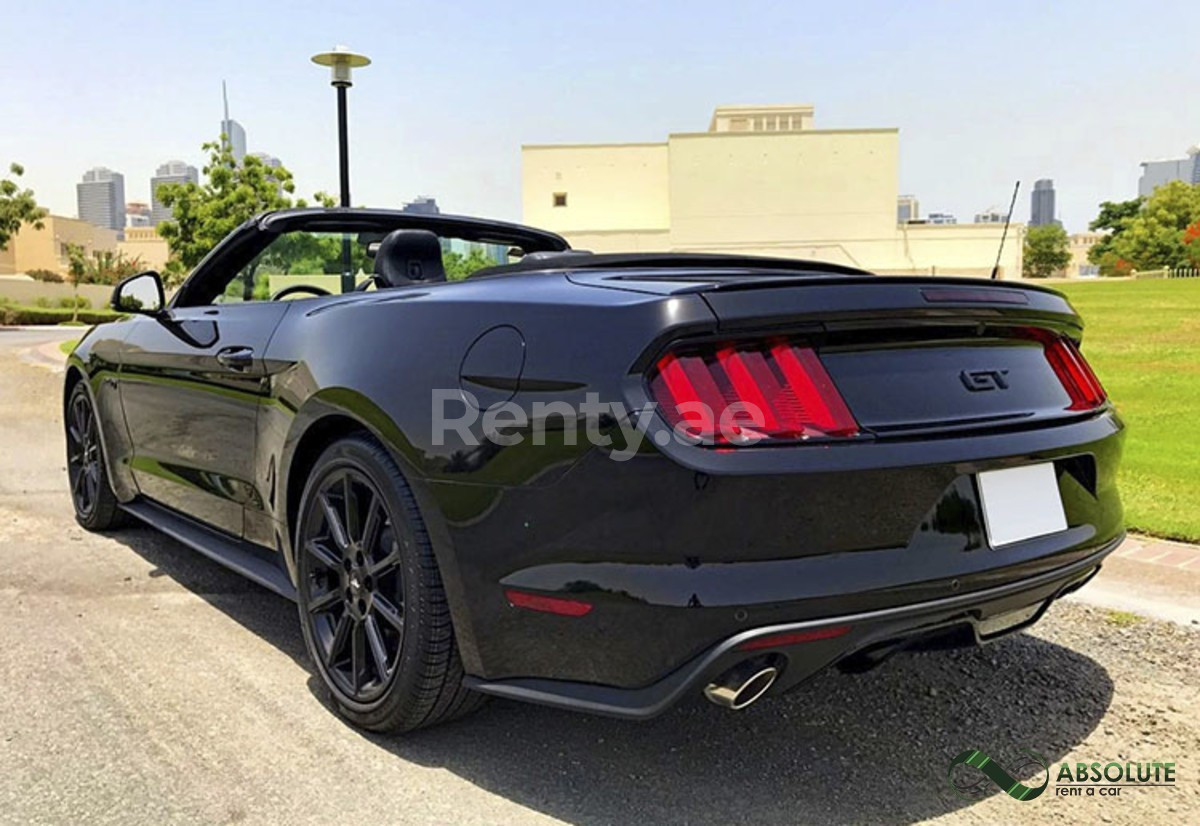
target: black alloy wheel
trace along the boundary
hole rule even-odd
[[[301,501],[293,540],[301,621],[307,650],[341,714],[357,725],[373,731],[402,732],[463,716],[483,703],[484,696],[467,690],[446,596],[430,539],[410,488],[390,454],[366,435],[353,435],[330,444],[312,467]]]
[[[91,398],[83,381],[79,381],[72,391],[64,412],[67,453],[67,467],[68,479],[76,520],[86,529],[96,531],[109,529],[120,524],[122,516],[117,499],[109,483],[97,419]]]
[[[399,546],[384,499],[368,477],[350,465],[324,475],[315,493],[315,505],[306,514],[302,552],[309,557],[306,583],[308,620],[323,670],[346,696],[364,704],[380,697],[394,676],[404,636],[404,595]]]

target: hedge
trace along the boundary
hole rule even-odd
[[[24,306],[0,306],[0,325],[54,325],[71,321],[74,312],[69,308],[48,308]],[[95,324],[113,321],[125,317],[121,314],[110,310],[93,310],[81,309],[76,316],[78,320],[86,324]]]

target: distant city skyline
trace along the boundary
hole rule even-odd
[[[0,150],[0,164],[24,163],[24,181],[54,213],[73,215],[78,174],[100,164],[124,173],[128,198],[150,202],[149,181],[164,158],[201,165],[200,143],[215,140],[222,117],[218,83],[228,80],[231,116],[247,130],[247,152],[267,150],[285,161],[301,197],[338,190],[335,100],[326,71],[312,65],[308,56],[340,42],[373,57],[350,91],[351,174],[354,203],[400,207],[396,193],[433,192],[447,211],[520,219],[521,144],[623,140],[653,141],[672,131],[705,131],[707,114],[718,104],[808,101],[819,107],[819,128],[900,128],[899,192],[914,193],[926,209],[970,217],[984,204],[1007,204],[1013,180],[1055,179],[1057,219],[1076,232],[1095,217],[1100,201],[1134,198],[1143,161],[1172,156],[1200,140],[1200,120],[1177,81],[1200,72],[1200,59],[1188,26],[1162,26],[1163,19],[1186,19],[1192,8],[1179,2],[1146,9],[1114,5],[1098,15],[1093,3],[1010,3],[1002,16],[976,4],[767,5],[749,14],[706,0],[577,8],[533,0],[516,16],[472,0],[449,7],[412,7],[405,12],[406,50],[397,54],[391,26],[369,24],[394,17],[393,4],[378,2],[294,6],[270,0],[249,4],[220,1],[149,15],[143,7],[63,1],[57,4],[14,4],[4,12],[12,37],[0,53],[0,69],[19,80],[0,93],[0,121],[8,125]],[[97,65],[98,43],[110,54],[135,54],[146,69],[118,89]],[[984,59],[1003,63],[1005,81],[982,90],[975,67]],[[919,66],[938,83],[920,84],[896,66]],[[454,60],[446,60],[447,32],[454,32]],[[1136,123],[1117,115],[1136,111]]]

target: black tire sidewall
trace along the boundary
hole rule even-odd
[[[75,385],[68,399],[64,416],[64,435],[67,451],[68,485],[70,485],[70,441],[68,420],[77,398],[81,396],[86,399],[89,413],[92,419],[99,456],[99,477],[96,498],[90,513],[85,515],[79,511],[73,491],[71,493],[72,509],[76,520],[79,525],[89,531],[102,531],[120,524],[119,502],[110,484],[107,465],[107,457],[97,407],[85,381],[80,380]]]
[[[416,529],[420,524],[420,516],[404,497],[409,494],[407,484],[391,459],[378,447],[364,439],[352,437],[334,443],[319,457],[310,474],[302,496],[294,534],[294,547],[298,582],[297,595],[302,629],[308,653],[326,689],[345,715],[360,725],[371,726],[376,720],[388,717],[416,691],[416,683],[420,676],[422,653],[427,644],[428,630],[421,621],[422,590],[420,557],[421,547]],[[316,647],[307,613],[307,579],[309,566],[303,547],[303,529],[320,483],[330,472],[350,466],[367,476],[383,498],[400,550],[400,564],[404,602],[404,632],[397,666],[390,682],[380,697],[368,703],[359,702],[342,691],[327,672]]]

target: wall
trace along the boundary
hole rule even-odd
[[[665,230],[670,226],[671,216],[668,191],[667,144],[639,144],[556,146],[522,146],[523,210],[525,223],[570,231],[624,230]],[[566,193],[567,207],[554,207],[554,193]]]
[[[39,282],[31,279],[0,277],[0,298],[10,299],[16,304],[34,306],[41,297],[51,302],[52,306],[57,306],[60,299],[71,297],[73,293],[71,285],[66,283]],[[88,299],[94,308],[104,308],[109,306],[113,287],[105,285],[83,284],[78,287],[78,295]]]
[[[726,249],[740,245],[768,246],[800,239],[822,241],[877,237],[896,231],[898,136],[896,130],[863,130],[859,131],[813,131],[781,134],[737,133],[671,135],[670,140],[670,225],[673,245],[697,250],[716,244]]]
[[[676,244],[668,232],[649,232],[563,233],[572,246],[598,253],[660,251],[726,253],[824,261],[858,267],[882,274],[899,275],[956,275],[988,277],[995,262],[1003,230],[1003,225],[912,225],[896,228],[877,237],[826,241],[795,241],[767,244],[710,242],[698,245]],[[999,278],[1004,279],[1020,278],[1025,225],[1016,223],[1010,227],[1001,256]]]

